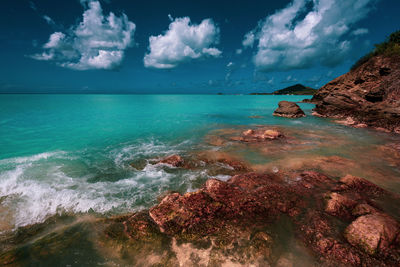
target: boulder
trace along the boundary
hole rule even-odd
[[[374,214],[370,214],[359,217],[348,226],[345,231],[345,236],[349,243],[371,255],[375,255],[379,251],[388,249],[390,245],[395,239],[399,231],[399,226],[397,222],[386,214],[376,213]]]
[[[280,101],[278,104],[279,107],[274,111],[273,115],[276,116],[284,117],[289,118],[294,118],[305,117],[305,113],[301,109],[296,103],[287,101]]]

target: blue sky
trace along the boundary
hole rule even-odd
[[[2,6],[0,20],[0,93],[34,92],[39,93],[202,93],[235,93],[268,92],[298,83],[317,88],[346,72],[357,59],[373,48],[373,44],[381,42],[393,31],[400,29],[400,0],[310,0],[262,1],[256,0],[188,1],[68,0],[63,1],[45,0],[4,0]]]

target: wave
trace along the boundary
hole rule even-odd
[[[82,158],[78,152],[66,152],[62,151],[41,153],[33,156],[7,159],[0,161],[0,205],[4,205],[10,210],[12,215],[10,219],[15,228],[41,222],[56,214],[93,212],[103,214],[114,214],[130,212],[148,207],[153,204],[157,197],[165,191],[180,189],[186,191],[191,191],[195,189],[192,185],[196,179],[205,179],[209,178],[205,171],[180,171],[170,172],[165,166],[148,164],[140,171],[130,168],[128,163],[137,156],[161,156],[167,154],[180,152],[188,142],[172,145],[164,144],[156,141],[133,145],[124,145],[119,148],[105,149],[107,161],[101,165],[96,151],[88,163],[88,151],[82,152]],[[95,180],[93,177],[108,175],[120,172],[125,176],[110,180],[104,179]],[[228,177],[216,177],[224,180]]]

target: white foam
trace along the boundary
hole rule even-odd
[[[143,208],[143,205],[151,205],[158,195],[165,191],[183,186],[191,190],[191,184],[196,179],[208,179],[207,171],[192,171],[172,173],[167,172],[165,166],[148,164],[142,171],[128,170],[131,175],[126,178],[115,181],[102,180],[101,175],[104,170],[105,175],[109,175],[109,170],[115,171],[115,168],[126,168],[123,165],[129,162],[128,158],[138,153],[142,155],[146,153],[157,156],[177,152],[179,145],[172,147],[163,144],[151,143],[135,146],[124,146],[121,150],[115,149],[110,154],[121,156],[115,159],[115,166],[108,161],[103,165],[93,158],[83,157],[89,152],[85,151],[82,155],[75,151],[73,158],[68,152],[48,152],[27,157],[13,158],[0,161],[0,197],[6,197],[1,204],[6,206],[12,213],[15,227],[42,222],[50,216],[66,212],[81,213],[92,211],[99,213],[119,213],[130,212]],[[82,168],[79,159],[85,161],[89,169]],[[95,174],[87,172],[93,171],[93,167],[99,171]],[[100,181],[96,182],[92,179],[99,176]],[[126,169],[122,171],[126,174]]]
[[[66,152],[62,151],[58,151],[54,152],[46,152],[30,156],[21,157],[11,158],[0,160],[0,164],[17,164],[30,163],[53,157],[61,156],[66,154]]]

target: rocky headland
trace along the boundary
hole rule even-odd
[[[310,102],[317,104],[314,110],[314,115],[318,116],[345,119],[340,121],[341,123],[357,127],[365,127],[367,126],[386,131],[400,133],[400,32],[396,32],[391,35],[387,41],[377,46],[375,50],[357,62],[349,72],[335,79],[319,89]]]

